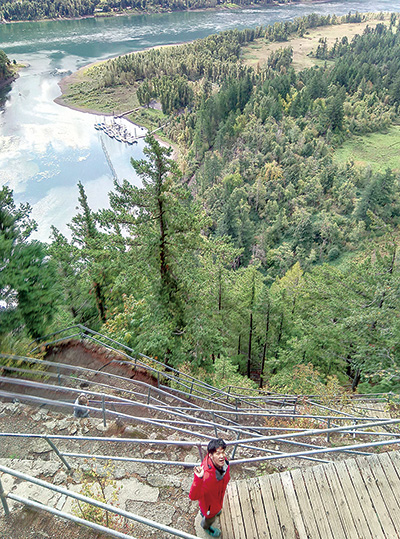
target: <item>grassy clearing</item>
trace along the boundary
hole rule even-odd
[[[122,85],[111,88],[99,88],[99,75],[98,66],[102,65],[100,63],[83,68],[61,81],[61,85],[62,95],[56,101],[65,106],[78,110],[95,114],[113,115],[117,115],[130,112],[125,118],[136,124],[144,127],[151,131],[155,130],[166,121],[166,117],[161,111],[154,108],[145,108],[141,107],[138,101],[136,91],[137,85]],[[170,143],[161,131],[157,131],[157,138]]]
[[[120,86],[112,88],[99,89],[97,71],[89,66],[80,70],[63,80],[61,84],[62,96],[57,101],[72,108],[89,112],[95,112],[109,114],[120,114],[138,107],[139,105],[136,94],[136,87],[130,86]]]
[[[395,172],[400,173],[400,126],[394,126],[386,133],[376,133],[360,137],[354,138],[346,143],[334,153],[334,161],[345,164],[351,160],[356,166],[363,167],[369,166],[374,172],[385,172],[387,168],[391,168]]]
[[[377,18],[376,14],[370,14],[370,18],[367,22],[335,25],[329,26],[319,27],[309,30],[303,37],[293,36],[293,38],[285,42],[279,42],[269,43],[264,39],[260,38],[242,48],[242,58],[245,64],[254,67],[258,64],[261,66],[267,61],[271,53],[283,48],[293,47],[293,66],[297,71],[323,63],[325,61],[318,60],[309,55],[316,50],[320,38],[326,38],[329,48],[334,44],[335,40],[347,36],[349,40],[357,34],[362,34],[367,25],[374,28],[379,22],[387,22],[388,20],[383,21]]]

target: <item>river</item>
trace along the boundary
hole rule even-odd
[[[120,16],[111,18],[37,22],[0,25],[0,49],[4,50],[10,59],[27,65],[20,72],[19,78],[8,87],[0,90],[0,186],[7,185],[13,190],[15,203],[28,202],[32,207],[32,216],[38,224],[38,229],[32,237],[48,242],[51,224],[68,236],[68,223],[76,212],[78,192],[77,182],[81,181],[85,187],[92,210],[108,206],[108,193],[113,187],[113,169],[119,179],[125,178],[134,183],[139,183],[130,164],[130,158],[142,158],[143,141],[136,145],[129,146],[103,136],[93,128],[96,117],[92,115],[71,110],[54,103],[54,99],[60,95],[59,82],[66,75],[92,62],[151,47],[188,41],[227,29],[262,26],[299,17],[312,12],[343,14],[350,12],[400,12],[400,0],[344,0],[340,2],[265,7],[254,9]]]

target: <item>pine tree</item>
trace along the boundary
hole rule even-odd
[[[36,338],[44,335],[48,326],[52,320],[59,300],[55,267],[53,262],[49,259],[46,246],[38,241],[30,241],[29,237],[36,224],[29,219],[30,209],[28,205],[17,208],[14,203],[12,191],[5,186],[0,192],[0,332],[4,334],[13,329],[24,326],[31,337]]]
[[[111,225],[119,225],[125,240],[129,267],[124,269],[135,274],[140,289],[133,290],[134,297],[145,302],[145,312],[141,333],[137,338],[137,346],[147,353],[163,357],[167,363],[176,363],[182,359],[184,337],[187,323],[186,316],[186,304],[188,291],[185,287],[184,271],[190,271],[199,243],[202,224],[201,212],[193,206],[189,192],[180,182],[180,174],[177,164],[170,157],[172,149],[160,145],[152,135],[147,135],[146,140],[147,146],[144,151],[148,159],[131,160],[132,165],[142,182],[142,187],[136,187],[126,180],[121,184],[115,183],[115,192],[110,193],[111,210],[103,213],[103,219]]]
[[[112,274],[111,267],[114,261],[113,257],[112,246],[108,240],[107,235],[99,231],[96,222],[96,216],[89,206],[85,190],[81,182],[78,183],[79,195],[79,200],[81,212],[76,215],[69,226],[72,232],[72,244],[77,246],[79,250],[74,252],[79,255],[80,262],[90,280],[90,290],[94,297],[99,319],[102,323],[106,322],[108,310],[108,301],[112,286]]]

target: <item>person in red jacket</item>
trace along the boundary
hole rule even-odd
[[[202,517],[201,525],[208,534],[213,537],[219,537],[221,533],[219,529],[212,526],[217,515],[221,512],[225,493],[230,477],[230,469],[228,461],[225,454],[226,444],[223,439],[214,439],[209,442],[207,449],[207,454],[200,466],[194,467],[194,479],[189,494],[190,500],[198,500]]]

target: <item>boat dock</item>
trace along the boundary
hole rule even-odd
[[[138,136],[136,132],[136,126],[133,134],[125,127],[119,123],[115,121],[115,117],[111,123],[101,122],[95,123],[94,128],[105,133],[108,137],[115,139],[116,141],[132,145],[137,143],[139,138],[144,138],[145,135]]]

